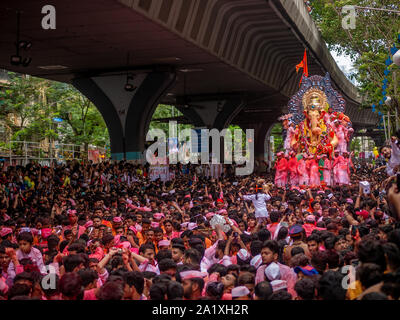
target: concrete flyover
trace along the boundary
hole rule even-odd
[[[301,60],[305,47],[309,53],[309,73],[324,75],[329,71],[334,86],[347,100],[347,112],[357,128],[374,127],[378,120],[372,112],[358,110],[362,100],[357,94],[357,90],[347,79],[337,66],[301,0],[118,0],[52,1],[57,13],[57,25],[55,30],[45,30],[41,28],[41,9],[48,1],[3,0],[0,12],[0,68],[26,73],[40,77],[71,83],[94,102],[104,117],[110,132],[113,159],[138,159],[144,149],[144,138],[152,115],[159,102],[175,104],[195,126],[223,128],[232,123],[243,127],[256,129],[256,140],[264,139],[267,131],[284,109],[290,96],[296,92],[300,78],[293,67]],[[21,10],[21,39],[32,41],[33,45],[29,53],[33,61],[27,68],[11,66],[9,60],[14,51],[16,10]],[[124,90],[128,73],[133,75],[132,83],[138,88],[132,93]],[[264,143],[256,141],[256,153],[262,157]]]

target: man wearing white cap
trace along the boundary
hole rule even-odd
[[[250,293],[249,289],[247,287],[243,286],[241,286],[233,288],[231,293],[232,295],[232,300],[251,300]]]
[[[270,263],[264,272],[266,277],[270,282],[273,292],[274,292],[287,289],[287,283],[285,280],[281,280],[280,268],[278,264],[274,262]]]
[[[190,270],[182,272],[181,271],[180,276],[182,281],[182,285],[184,290],[184,299],[187,300],[196,300],[200,298],[201,297],[205,282],[204,279],[207,275],[207,273],[194,270]]]
[[[279,250],[279,246],[277,241],[271,240],[267,240],[264,244],[261,252],[262,260],[263,264],[257,269],[256,278],[256,285],[260,282],[265,281],[266,276],[265,275],[265,270],[270,264],[274,262],[278,265],[280,274],[280,280],[286,281],[288,291],[294,299],[297,295],[296,291],[294,290],[294,286],[297,280],[297,276],[295,272],[289,266],[278,263]]]

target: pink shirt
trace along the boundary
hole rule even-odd
[[[41,274],[47,274],[46,268],[44,264],[43,259],[41,252],[37,249],[33,247],[32,247],[30,252],[28,254],[24,253],[19,249],[16,252],[16,256],[19,261],[25,258],[29,258],[32,260],[33,264],[36,264]],[[14,263],[10,262],[7,272],[8,276],[12,279],[14,279],[15,275],[19,273],[23,271],[23,267],[20,264],[19,268],[15,268]],[[22,267],[22,271],[21,271],[21,267]]]
[[[84,295],[83,300],[98,300],[95,294],[95,290],[97,289],[93,288],[95,289],[86,290],[84,291]]]
[[[294,287],[297,281],[297,276],[293,269],[285,265],[281,264],[277,262],[278,265],[280,269],[281,279],[279,280],[285,280],[287,283],[287,288],[288,292],[292,295],[293,298],[297,297],[297,293],[294,289]],[[257,284],[260,282],[265,281],[265,270],[267,266],[266,264],[260,266],[257,270],[255,282]]]

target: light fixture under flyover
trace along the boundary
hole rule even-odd
[[[179,71],[185,73],[200,72],[204,71],[203,69],[199,68],[182,68],[177,71]]]
[[[32,43],[31,42],[22,40],[23,41],[19,41],[18,43],[18,47],[21,49],[29,50],[32,46]]]
[[[45,66],[38,66],[39,69],[48,70],[58,70],[67,69],[68,67],[61,65],[49,65]]]
[[[22,58],[21,56],[17,55],[12,55],[10,59],[10,61],[11,65],[15,65],[16,66],[21,64]]]
[[[32,58],[28,57],[29,58],[24,58],[22,62],[22,66],[27,67],[28,67],[32,60]]]
[[[137,88],[137,87],[130,83],[129,82],[131,79],[133,82],[134,78],[134,75],[133,74],[129,74],[127,75],[127,79],[124,89],[126,90],[124,91],[132,92],[136,90]]]
[[[27,57],[23,58],[20,54],[20,50],[28,50],[31,48],[32,44],[31,42],[23,40],[20,40],[20,11],[17,11],[17,24],[15,48],[16,48],[16,54],[11,56],[10,59],[10,64],[14,66],[19,66],[21,65],[25,67],[28,67],[32,60],[32,58],[31,57]]]

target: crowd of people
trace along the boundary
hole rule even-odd
[[[350,171],[354,166],[351,159],[350,153],[346,151],[341,152],[335,151],[334,156],[330,160],[327,154],[325,154],[318,156],[307,155],[306,153],[297,155],[293,150],[285,156],[283,151],[277,154],[278,159],[275,165],[276,174],[275,177],[275,183],[278,187],[282,187],[288,184],[295,186],[309,186],[312,188],[316,188],[324,184],[328,186],[341,185],[350,185]]]
[[[10,166],[0,174],[0,299],[7,300],[302,300],[398,300],[400,296],[400,194],[395,178],[396,167],[388,174],[383,168],[391,163],[391,147],[386,147],[377,165],[357,164],[350,170],[350,183],[346,185],[328,185],[291,187],[274,183],[275,171],[240,178],[227,166],[218,180],[197,175],[196,166],[175,166],[175,179],[171,181],[149,180],[149,167],[124,162],[95,164],[73,162],[48,167],[33,163],[23,166]],[[363,180],[370,183],[369,193],[359,185]]]

